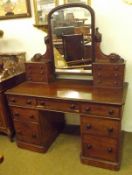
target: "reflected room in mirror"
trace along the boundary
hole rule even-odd
[[[51,32],[51,37],[53,49],[53,54],[55,66],[56,73],[63,72],[83,73],[86,72],[88,73],[91,68],[91,63],[93,62],[94,58],[94,46],[93,42],[94,24],[94,16],[93,12],[90,7],[82,4],[70,4],[70,6],[66,5],[66,7],[62,6],[59,7],[52,11],[49,15],[50,25],[49,25]]]

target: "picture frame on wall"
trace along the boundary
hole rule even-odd
[[[70,3],[83,3],[89,5],[91,5],[91,0],[64,0],[64,2],[65,4]]]
[[[48,23],[48,18],[47,20],[48,14],[50,11],[51,10],[58,5],[59,5],[58,2],[58,0],[33,0],[34,2],[34,6],[35,20],[35,24],[38,25],[47,25]]]
[[[0,19],[10,19],[19,18],[30,17],[31,15],[31,11],[30,0],[0,0]]]

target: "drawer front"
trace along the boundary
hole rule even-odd
[[[25,64],[26,72],[29,73],[36,73],[37,75],[38,71],[40,74],[40,72],[44,72],[46,68],[45,64],[39,63],[35,64],[31,63],[27,63]]]
[[[104,137],[98,137],[94,136],[84,135],[83,138],[82,148],[82,152],[83,156],[90,157],[94,158],[101,159],[109,161],[113,161],[116,162],[117,160],[117,141],[115,139],[111,139]]]
[[[73,102],[62,101],[50,100],[44,99],[46,100],[40,99],[38,99],[37,102],[37,107],[40,108],[52,110],[58,111],[71,112],[76,113],[74,112],[79,112],[79,104],[75,102],[71,103]]]
[[[31,107],[34,106],[32,107],[36,106],[36,102],[35,98],[31,97],[19,96],[12,95],[8,95],[8,98],[7,96],[9,104],[12,105],[14,105],[27,106]]]
[[[81,116],[81,132],[84,134],[89,134],[93,135],[104,136],[116,138],[119,136],[120,126],[120,121],[108,119],[103,119],[87,116]]]
[[[35,124],[31,124],[27,122],[14,121],[15,131],[16,129],[16,135],[17,139],[25,142],[36,144],[40,144],[41,142],[41,137],[40,132],[41,134],[40,130],[39,125]]]
[[[21,108],[13,107],[11,108],[13,119],[15,120],[26,121],[35,122],[39,122],[39,112],[36,110]]]
[[[115,106],[110,105],[106,105],[94,104],[85,103],[81,105],[81,109],[82,113],[90,114],[100,116],[114,117],[119,118],[120,116],[120,108]]]
[[[38,82],[42,82],[47,80],[46,74],[42,73],[44,74],[40,73],[35,74],[33,73],[27,73],[27,75],[26,76],[28,81]]]

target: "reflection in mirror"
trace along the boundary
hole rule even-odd
[[[57,71],[66,71],[79,72],[88,70],[91,65],[92,61],[92,36],[91,23],[92,25],[91,18],[91,14],[88,10],[88,9],[81,7],[71,6],[73,7],[63,8],[53,12],[51,18],[51,24],[52,38],[54,57],[55,67]]]

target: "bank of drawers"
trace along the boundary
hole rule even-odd
[[[42,136],[41,135],[39,121],[39,116],[38,111],[41,110],[63,112],[80,113],[81,126],[82,154],[83,158],[89,158],[96,159],[96,161],[102,161],[102,160],[107,162],[106,165],[110,161],[115,163],[119,161],[120,143],[121,121],[121,106],[102,104],[92,103],[77,101],[58,99],[52,99],[37,97],[30,97],[14,95],[8,95],[8,101],[12,109],[13,117],[18,139],[28,142],[36,144],[40,144]]]
[[[114,105],[96,104],[81,102],[73,101],[69,100],[50,99],[44,98],[40,98],[21,96],[9,95],[8,97],[8,101],[10,105],[24,106],[31,107],[40,109],[44,109],[57,111],[68,112],[79,113],[83,113],[87,115],[95,115],[99,117],[103,117],[118,118],[120,117],[121,110],[120,107],[114,106]]]
[[[11,109],[12,111],[12,115],[16,132],[16,134],[17,140],[18,140],[33,144],[40,144],[41,142],[41,131],[40,126],[39,115],[37,110],[28,109],[15,107],[12,107]]]
[[[119,120],[115,120],[104,118],[100,118],[91,116],[87,116],[83,115],[82,117],[81,115],[81,125],[82,143],[82,152],[83,156],[106,160],[116,162],[118,159],[119,143],[118,142],[120,135],[120,122]]]

